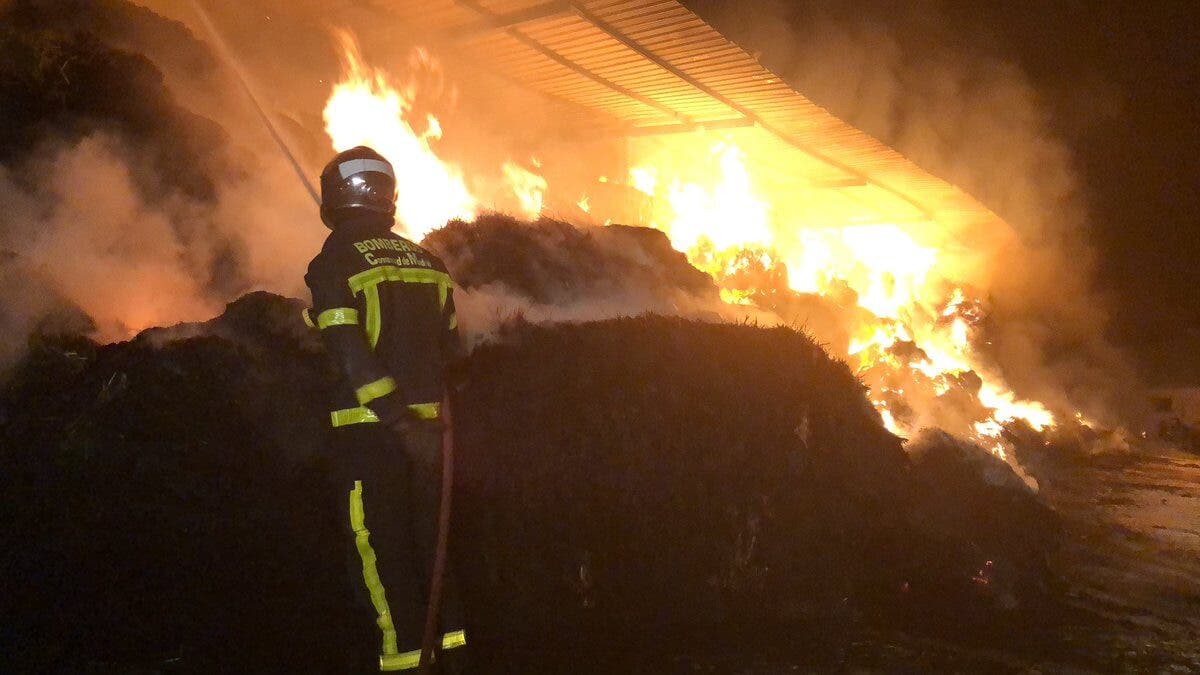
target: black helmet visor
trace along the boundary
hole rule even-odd
[[[396,194],[396,182],[392,168],[387,162],[375,159],[348,159],[336,165],[336,175],[329,176],[331,185],[323,185],[323,203],[328,202],[327,208],[336,209],[351,207],[357,207],[380,212],[389,212],[393,211]]]

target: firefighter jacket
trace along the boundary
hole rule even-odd
[[[420,246],[389,231],[390,221],[367,217],[340,224],[327,239],[320,253],[311,261],[305,280],[312,294],[313,306],[305,317],[319,329],[327,349],[339,365],[345,380],[338,386],[338,404],[330,417],[334,427],[363,423],[392,423],[407,415],[436,420],[443,394],[445,365],[461,353],[451,280],[441,260]]]

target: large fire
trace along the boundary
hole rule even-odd
[[[665,232],[675,247],[716,280],[726,303],[760,305],[787,317],[787,301],[811,296],[845,311],[843,340],[820,337],[859,372],[884,423],[895,433],[907,437],[928,426],[972,438],[1004,458],[1003,425],[1020,419],[1038,431],[1056,423],[1054,415],[1042,404],[1018,398],[980,355],[978,344],[985,307],[967,285],[955,281],[955,256],[929,224],[853,220],[819,190],[782,190],[751,174],[746,152],[731,132],[719,137],[696,132],[644,147],[630,144],[632,160],[623,181],[600,177],[601,183],[624,182],[631,194],[642,194],[637,221]],[[400,189],[397,205],[401,229],[417,239],[452,218],[472,219],[479,208],[458,167],[438,157],[434,144],[442,130],[432,114],[412,126],[413,91],[394,89],[383,72],[365,66],[351,39],[343,37],[347,76],[334,88],[324,111],[328,132],[337,150],[367,143],[395,163]],[[528,163],[505,162],[495,178],[525,217],[538,217],[550,188],[536,159]],[[586,194],[572,205],[599,221],[607,217]]]
[[[326,130],[336,150],[341,151],[360,145],[372,147],[389,159],[395,167],[398,187],[397,218],[407,234],[418,239],[453,218],[474,219],[478,209],[477,202],[468,189],[460,169],[441,160],[430,145],[441,138],[442,130],[438,118],[429,113],[422,119],[412,119],[415,94],[412,85],[401,91],[393,87],[386,73],[368,66],[364,63],[352,38],[343,33],[338,35],[342,44],[347,73],[345,80],[335,85],[324,109]],[[429,62],[429,55],[419,50],[413,54],[416,61]]]
[[[510,161],[503,164],[502,169],[505,180],[513,194],[517,198],[522,215],[534,220],[541,214],[544,204],[544,196],[548,186],[546,179],[540,175]]]
[[[759,191],[745,165],[743,152],[727,138],[714,141],[701,134],[659,147],[647,160],[629,169],[628,184],[648,197],[645,223],[665,231],[675,246],[718,281],[726,302],[760,302],[765,291],[784,286],[794,292],[819,295],[843,306],[861,309],[853,320],[848,344],[830,346],[844,353],[871,389],[872,400],[890,430],[908,436],[926,426],[938,426],[974,438],[1004,457],[1003,423],[1021,419],[1039,431],[1055,422],[1053,414],[1038,402],[1021,400],[980,359],[973,344],[982,315],[981,305],[942,268],[943,250],[921,240],[921,230],[892,223],[853,224],[809,208],[802,220],[778,218],[773,196]],[[974,414],[947,416],[951,401],[962,397],[965,390],[978,404]],[[705,156],[695,148],[707,148],[707,162],[696,160]]]

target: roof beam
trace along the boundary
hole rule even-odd
[[[678,112],[667,106],[616,83],[587,69],[521,32],[514,25],[501,29],[510,37],[540,54],[588,79],[661,112],[685,124],[694,122],[691,118]],[[489,20],[497,20],[501,15],[492,11],[475,0],[453,0],[457,4],[467,8]],[[578,8],[572,3],[568,3],[576,12]]]
[[[450,31],[445,36],[448,41],[460,41],[470,39],[487,32],[494,30],[501,30],[514,27],[521,24],[547,18],[573,14],[573,9],[569,1],[563,0],[552,0],[520,10],[506,13],[493,13],[483,14],[484,18],[480,22]]]

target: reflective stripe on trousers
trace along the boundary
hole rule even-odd
[[[382,580],[378,571],[376,553],[370,543],[370,533],[365,524],[365,511],[363,501],[363,486],[361,480],[356,480],[349,494],[349,507],[351,528],[354,534],[355,545],[362,563],[363,580],[377,615],[376,623],[380,630],[382,638],[379,662],[381,671],[399,671],[413,669],[419,665],[420,649],[403,652],[398,652],[397,635]],[[460,629],[442,635],[441,650],[448,650],[466,646],[465,632]]]
[[[381,669],[385,657],[399,657],[396,634],[384,588],[378,572],[376,554],[369,541],[370,532],[365,525],[365,515],[362,497],[362,481],[355,481],[354,486],[349,495],[349,507],[351,527],[354,534],[355,544],[362,562],[363,579],[368,591],[371,602],[377,614],[376,622],[382,632],[381,659]]]
[[[421,650],[419,649],[393,655],[380,655],[380,670],[387,672],[414,669],[419,665]],[[464,646],[467,644],[464,630],[458,630],[442,635],[441,649],[445,651]]]
[[[384,654],[380,656],[380,670],[387,672],[414,669],[418,667],[420,659],[421,650],[418,649],[398,654]]]

